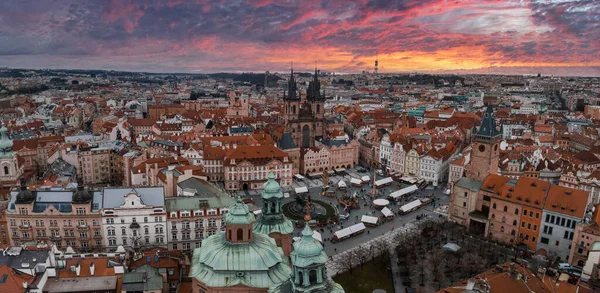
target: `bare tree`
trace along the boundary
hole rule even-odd
[[[360,264],[361,268],[362,269],[365,263],[368,262],[370,254],[371,256],[370,248],[366,245],[361,245],[361,246],[354,248],[352,251],[355,260]]]
[[[471,277],[481,272],[486,268],[486,264],[484,260],[477,254],[472,252],[466,252],[460,259],[460,269],[463,274],[463,277]]]
[[[349,271],[351,275],[354,265],[355,265],[353,253],[351,252],[346,252],[338,258],[340,267],[343,269],[343,272]]]

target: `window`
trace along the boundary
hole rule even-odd
[[[560,242],[557,240],[556,239],[555,246],[559,246]]]
[[[536,213],[536,219],[539,219],[540,215],[539,213]]]
[[[513,220],[513,226],[516,226],[517,225],[517,221],[515,220]]]
[[[122,235],[126,235],[126,229],[124,228],[122,228]]]
[[[542,237],[540,240],[540,242],[544,244],[548,244],[549,243],[549,239],[545,237]]]
[[[239,228],[238,227],[236,234],[237,232],[237,236],[236,240],[239,241],[243,240],[243,229]]]
[[[521,222],[523,223],[521,225],[523,229],[525,226],[525,222]]]
[[[516,208],[514,214],[517,215],[519,214],[518,208],[517,210]]]
[[[536,238],[537,237],[532,237],[532,242],[534,242],[535,244]]]
[[[123,245],[127,245],[127,238],[122,238],[122,241]]]
[[[463,207],[466,207],[466,202],[463,202]]]
[[[561,218],[561,224],[559,225],[564,226],[565,226],[566,218]]]
[[[144,223],[148,223],[148,217],[144,217],[143,220],[144,218]]]
[[[550,215],[546,215],[546,220],[544,221],[549,222],[550,222]]]
[[[564,234],[563,238],[566,239],[570,238],[569,237],[569,231],[565,231]]]
[[[4,171],[4,175],[9,175],[9,170],[8,166],[5,166],[3,167]]]
[[[504,206],[503,211],[506,212],[507,212],[508,209],[507,206]]]
[[[145,234],[149,234],[149,229],[146,225],[146,227],[144,227],[144,232]]]
[[[534,225],[534,226],[533,230],[536,231],[537,231],[537,225]]]
[[[118,245],[116,243],[116,239],[109,239],[109,246],[114,246]]]

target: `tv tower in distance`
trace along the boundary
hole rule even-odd
[[[377,76],[378,72],[378,53],[377,51],[375,63],[374,72]]]

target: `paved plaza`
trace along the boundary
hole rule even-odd
[[[390,193],[399,189],[398,181],[387,187],[379,188],[379,196],[374,198],[370,197],[367,192],[371,190],[370,184],[365,184],[361,187],[350,186],[350,178],[359,178],[365,175],[372,177],[373,173],[360,173],[353,169],[347,169],[344,176],[331,176],[329,185],[332,186],[342,180],[346,182],[348,186],[345,191],[337,190],[335,196],[340,197],[347,192],[352,194],[356,191],[359,195],[359,209],[351,210],[347,219],[341,221],[337,224],[332,224],[322,227],[313,228],[321,233],[325,250],[329,256],[334,256],[365,243],[394,229],[401,229],[410,223],[416,220],[417,216],[423,214],[433,217],[445,217],[444,209],[439,207],[448,205],[448,195],[444,194],[445,188],[437,189],[429,188],[424,190],[420,189],[408,198],[405,202],[433,193],[435,199],[434,203],[402,216],[397,213],[402,201],[396,204],[392,201],[388,207],[396,214],[394,219],[375,227],[367,227],[365,232],[334,244],[330,240],[334,232],[360,222],[363,215],[380,216],[381,212],[370,205],[375,198],[386,198]],[[341,210],[336,198],[331,198],[320,195],[322,190],[322,183],[320,179],[312,180],[307,178],[303,180],[294,180],[292,187],[285,188],[284,192],[293,193],[294,188],[306,186],[312,199],[319,200],[327,202]],[[239,192],[243,197],[252,199],[256,204],[260,206],[262,190]],[[294,237],[300,236],[302,228],[295,228]],[[295,200],[293,195],[283,201],[285,203]],[[377,175],[377,179],[384,178]]]

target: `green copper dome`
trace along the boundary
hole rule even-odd
[[[307,267],[314,264],[323,264],[327,262],[327,256],[323,249],[322,245],[318,241],[313,238],[313,232],[307,223],[302,233],[302,238],[293,245],[294,249],[290,255],[292,262],[294,266],[303,267]]]
[[[239,197],[238,197],[235,204],[229,210],[225,217],[225,222],[228,224],[250,224],[255,222],[255,218],[253,214],[248,211],[247,205],[243,203]]]
[[[263,198],[264,199],[279,198],[283,198],[283,194],[280,187],[279,183],[275,180],[275,176],[273,172],[269,172],[268,178],[267,182],[263,185],[264,191],[262,196]]]
[[[4,155],[8,155],[12,154],[12,149],[13,143],[8,136],[8,131],[4,124],[4,122],[2,122],[2,126],[0,129],[0,156]]]

